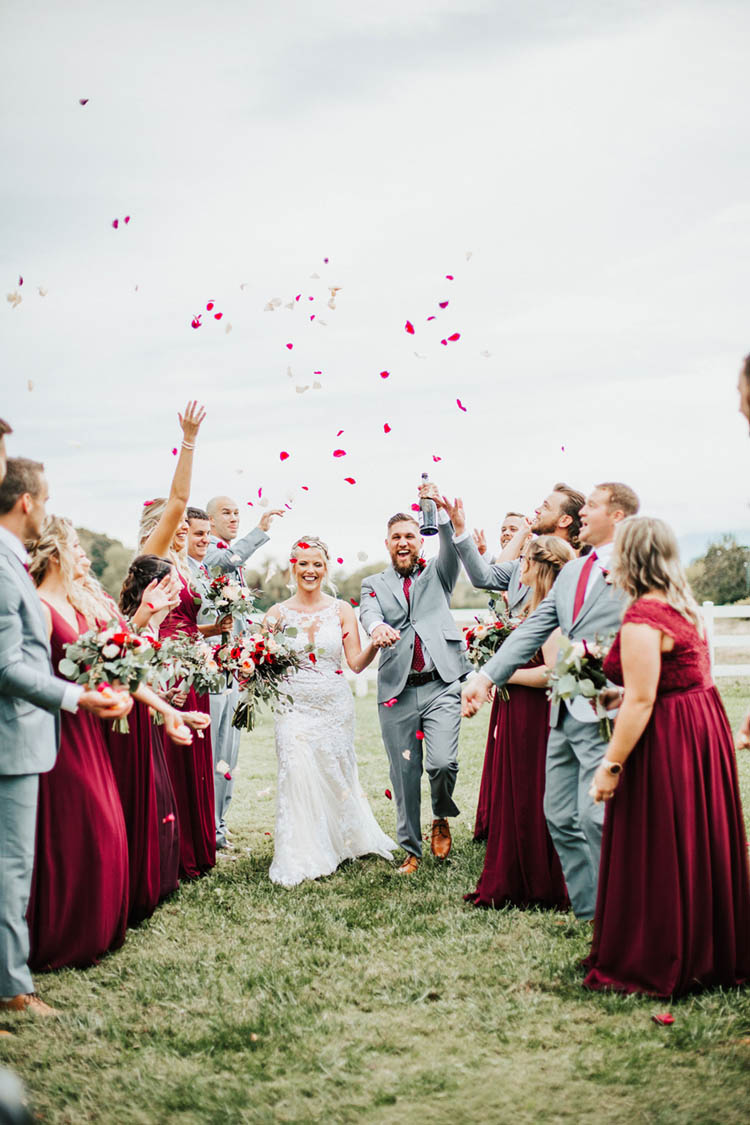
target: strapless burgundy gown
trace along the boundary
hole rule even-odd
[[[147,705],[136,701],[128,717],[130,731],[123,734],[114,732],[111,722],[104,722],[103,727],[108,751],[123,808],[127,834],[129,858],[129,924],[134,925],[151,915],[159,902],[178,887],[179,855],[179,830],[176,801],[165,758],[161,730],[153,724]]]
[[[615,794],[606,809],[592,950],[586,961],[586,988],[648,993],[665,998],[712,986],[734,987],[750,979],[750,886],[745,832],[739,794],[733,738],[721,699],[711,679],[708,646],[691,623],[669,605],[645,597],[630,606],[622,623],[645,624],[674,638],[674,650],[662,653],[658,693],[648,725],[628,759]],[[619,634],[605,662],[605,672],[614,683],[623,683]]]
[[[549,732],[549,704],[543,689],[510,684],[507,688],[509,700],[499,702],[496,694],[493,711],[497,708],[497,728],[491,770],[487,780],[487,791],[492,794],[484,867],[475,892],[464,897],[475,905],[498,908],[510,904],[522,907],[537,905],[562,909],[568,907],[568,897],[560,864],[547,828],[543,810],[546,750]],[[538,653],[525,667],[539,666],[543,660]]]
[[[60,747],[54,768],[40,776],[34,873],[27,916],[31,943],[30,965],[34,970],[87,966],[97,962],[108,950],[118,948],[125,939],[128,908],[128,847],[122,808],[105,743],[100,720],[88,712],[60,712]],[[79,613],[77,631],[50,606],[53,627],[51,636],[52,662],[55,669],[64,655],[63,645],[74,641],[89,627]]]
[[[164,734],[163,739],[164,752],[176,799],[180,832],[180,874],[187,878],[195,878],[212,868],[216,860],[216,839],[214,799],[213,755],[210,726],[200,733],[194,732],[192,745],[187,747],[174,745]],[[180,602],[165,619],[160,628],[160,636],[171,636],[179,632],[201,638],[196,622],[200,602],[187,582],[182,578]],[[191,686],[182,709],[188,711],[196,710],[210,714],[209,694],[197,695]]]

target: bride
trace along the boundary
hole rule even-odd
[[[270,608],[263,623],[272,630],[290,629],[289,644],[300,651],[313,644],[315,652],[287,681],[293,704],[278,706],[275,717],[275,736],[278,764],[277,806],[274,855],[269,874],[272,881],[287,886],[333,873],[343,860],[373,853],[389,859],[396,845],[378,826],[360,785],[354,747],[354,704],[351,691],[341,671],[342,648],[349,667],[357,674],[370,664],[378,650],[371,641],[362,650],[356,614],[350,605],[322,593],[322,585],[327,577],[329,557],[327,546],[315,536],[298,539],[291,551],[292,582],[297,584],[293,597]]]

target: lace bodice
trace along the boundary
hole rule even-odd
[[[283,626],[298,629],[297,636],[288,638],[289,647],[301,651],[310,644],[315,646],[315,660],[309,662],[313,672],[340,672],[343,647],[342,627],[337,602],[333,600],[330,604],[317,611],[309,613],[292,608],[284,603],[280,608],[280,619]]]
[[[650,598],[641,598],[630,606],[624,615],[623,624],[646,624],[672,637],[675,643],[673,650],[661,653],[661,670],[657,693],[661,695],[672,692],[711,687],[712,683],[709,650],[705,640],[691,623],[670,605]],[[612,682],[622,685],[623,677],[620,655],[620,634],[618,633],[604,664],[604,672]]]

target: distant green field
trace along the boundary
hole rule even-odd
[[[577,963],[586,952],[591,929],[567,914],[475,910],[462,901],[482,870],[483,846],[472,843],[471,830],[487,726],[487,710],[464,726],[457,800],[462,809],[452,861],[443,868],[426,859],[416,878],[403,880],[381,859],[351,863],[327,879],[291,890],[271,886],[266,876],[272,852],[275,775],[272,724],[267,717],[244,743],[232,818],[237,850],[208,878],[184,887],[114,955],[87,972],[65,971],[38,978],[39,991],[64,1013],[60,1022],[2,1021],[14,1036],[0,1039],[0,1056],[27,1080],[40,1121],[60,1123],[392,1122],[722,1122],[747,1122],[750,1069],[750,993],[710,993],[673,1004],[674,1026],[657,1027],[650,1016],[668,1006],[660,1001],[583,993]],[[357,701],[359,761],[364,785],[382,827],[394,831],[395,809],[385,797],[387,770],[373,695]],[[721,686],[735,728],[750,696],[750,684]],[[750,809],[750,753],[739,760],[746,805]]]

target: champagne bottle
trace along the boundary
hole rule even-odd
[[[430,536],[438,533],[438,528],[437,507],[434,501],[428,498],[420,498],[420,509],[422,516],[421,532],[423,536]],[[422,473],[422,483],[428,483],[428,473]]]

